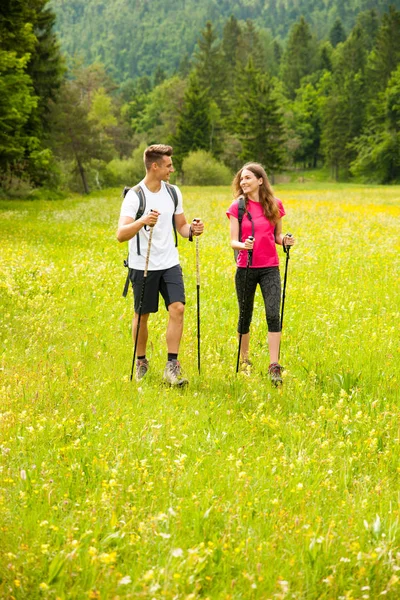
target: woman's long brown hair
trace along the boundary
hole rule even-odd
[[[253,162],[244,165],[236,174],[232,184],[234,196],[237,200],[242,195],[245,199],[245,205],[247,211],[248,198],[241,188],[240,181],[243,169],[249,169],[257,178],[262,178],[263,182],[260,186],[259,195],[260,203],[263,209],[264,215],[268,220],[275,224],[279,220],[280,216],[278,205],[266,173],[261,164]]]

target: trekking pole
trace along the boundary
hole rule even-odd
[[[198,343],[197,347],[198,351],[198,371],[200,375],[200,367],[201,363],[200,356],[200,274],[199,251],[199,236],[196,236],[196,272],[197,294],[197,339]],[[200,221],[200,219],[192,219],[196,223]]]
[[[145,287],[147,276],[149,261],[154,225],[150,226],[150,230],[147,249],[143,279],[140,298],[138,313],[138,319],[135,340],[133,357],[130,378],[132,382],[135,363],[136,353],[139,334],[140,324],[141,319],[142,307],[144,296]]]
[[[241,304],[240,310],[239,323],[239,339],[237,359],[236,368],[236,372],[237,374],[239,369],[240,355],[241,346],[242,338],[242,331],[241,333],[243,322],[244,314],[244,310],[246,295],[248,273],[250,266],[252,258],[252,250],[248,250],[247,262],[246,266],[244,286]],[[248,239],[253,240],[254,238],[250,235]]]
[[[282,333],[283,323],[284,307],[285,303],[286,289],[287,280],[288,264],[290,257],[290,245],[286,246],[283,242],[283,249],[286,255],[285,271],[284,276],[284,281],[282,299],[281,315],[280,322],[280,330]],[[291,238],[293,234],[289,233],[285,237]],[[278,361],[280,356],[280,345],[279,343]]]

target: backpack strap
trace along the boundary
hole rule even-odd
[[[122,194],[124,198],[130,189],[133,189],[137,195],[139,199],[139,207],[135,217],[135,220],[139,219],[144,213],[146,204],[146,200],[144,192],[140,185],[138,185],[132,188],[128,187],[124,187]],[[124,266],[128,268],[128,271],[123,291],[123,297],[126,297],[128,292],[130,280],[131,273],[131,269],[129,266],[129,252],[127,257],[124,261]],[[140,244],[139,235],[137,235],[137,252],[140,256]]]
[[[165,181],[166,188],[168,192],[174,203],[174,213],[172,217],[172,223],[174,232],[175,242],[175,247],[179,246],[178,245],[178,241],[176,228],[174,216],[178,205],[178,196],[176,190],[174,186],[166,182]]]
[[[241,241],[241,237],[242,223],[243,217],[246,211],[245,203],[245,199],[242,195],[239,199],[238,204],[238,216],[239,228],[238,241]]]
[[[143,216],[146,206],[146,200],[144,192],[141,186],[140,185],[136,185],[136,186],[132,188],[135,192],[137,195],[139,199],[139,207],[136,214],[135,219],[136,220],[137,220]],[[137,243],[137,254],[140,255],[140,242],[139,231],[136,235]]]
[[[252,229],[252,237],[254,237],[255,229],[254,224],[251,213],[246,209],[245,199],[242,195],[238,201],[238,218],[239,228],[238,241],[241,241],[242,231],[242,223],[244,215],[247,214],[248,219],[251,223]],[[235,261],[237,259],[239,253],[239,250],[234,250]]]

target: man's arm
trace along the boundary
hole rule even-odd
[[[144,215],[139,219],[135,220],[130,217],[123,216],[119,218],[117,233],[117,238],[119,242],[127,241],[133,238],[139,231],[144,225],[153,226],[157,223],[157,221],[159,214],[157,211],[153,210],[145,215]]]
[[[201,219],[194,219],[191,224],[187,223],[184,213],[176,214],[174,217],[175,221],[175,225],[177,230],[181,236],[185,238],[189,238],[190,230],[192,231],[192,235],[198,236],[202,234],[204,230],[204,225]]]

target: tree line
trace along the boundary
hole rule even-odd
[[[210,20],[199,34],[196,50],[191,60],[182,61],[177,72],[168,75],[159,65],[152,74],[116,83],[100,61],[85,67],[77,58],[67,71],[54,31],[54,15],[44,0],[7,0],[0,12],[0,181],[2,189],[9,190],[18,185],[73,189],[89,192],[90,188],[133,183],[144,174],[141,157],[144,146],[153,143],[169,143],[174,146],[174,162],[181,180],[187,183],[227,183],[244,160],[260,161],[272,176],[286,169],[328,167],[333,178],[358,178],[383,184],[400,180],[400,12],[393,7],[381,16],[373,9],[359,13],[354,26],[347,33],[340,19],[336,19],[326,40],[318,40],[307,20],[302,17],[291,27],[285,45],[258,29],[252,20],[242,21],[232,15],[226,20],[220,34]]]
[[[281,43],[285,41],[292,26],[304,16],[319,40],[326,39],[337,18],[348,32],[352,29],[359,13],[374,8],[380,16],[387,10],[390,3],[400,10],[400,0],[218,0],[176,0],[169,2],[161,0],[81,0],[51,0],[51,6],[57,15],[56,28],[64,52],[69,56],[74,56],[78,50],[87,65],[100,60],[108,72],[118,84],[128,78],[135,78],[144,75],[152,76],[159,65],[169,76],[177,71],[181,63],[192,57],[199,35],[207,20],[211,21],[217,33],[221,34],[226,21],[232,15],[240,22],[251,20],[264,39],[272,37]]]

